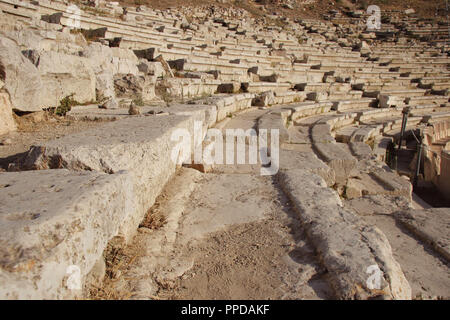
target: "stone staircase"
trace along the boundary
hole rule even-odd
[[[324,21],[287,19],[284,27],[264,23],[241,11],[234,11],[235,15],[203,8],[188,10],[153,10],[142,6],[125,10],[114,3],[101,2],[99,6],[75,8],[64,1],[34,1],[0,0],[0,63],[4,63],[6,77],[0,73],[0,115],[9,121],[0,122],[0,135],[15,131],[12,111],[26,113],[56,108],[65,97],[72,96],[80,105],[67,112],[66,117],[73,119],[106,119],[112,122],[94,129],[42,143],[31,148],[20,163],[10,163],[6,172],[0,173],[1,282],[0,297],[11,299],[72,298],[82,295],[64,286],[67,265],[80,265],[83,281],[87,282],[110,240],[117,237],[129,243],[137,227],[164,187],[190,155],[178,154],[176,164],[171,159],[176,143],[171,137],[181,129],[194,136],[199,122],[201,134],[193,144],[202,145],[207,128],[219,126],[235,115],[256,108],[269,111],[258,119],[258,129],[276,129],[280,130],[281,172],[277,177],[305,223],[310,239],[331,275],[331,282],[338,298],[412,298],[409,285],[393,255],[386,236],[343,204],[342,199],[349,200],[383,197],[395,208],[394,198],[400,198],[410,205],[413,199],[412,177],[402,177],[385,163],[393,143],[398,142],[402,126],[402,112],[408,107],[407,139],[412,140],[416,131],[425,142],[423,181],[432,181],[441,192],[448,192],[448,161],[450,105],[450,63],[447,27],[441,23],[400,15],[383,23],[382,31],[369,32],[365,29],[365,13],[331,13]],[[361,284],[366,270],[359,270],[364,261],[380,262],[387,276],[385,290],[380,294]],[[130,117],[126,108],[137,101],[141,102],[140,115]],[[347,260],[337,256],[338,251],[345,255],[347,246],[359,254]],[[307,153],[294,150],[306,146]],[[439,246],[440,254],[449,250]],[[299,188],[299,180],[307,187]]]

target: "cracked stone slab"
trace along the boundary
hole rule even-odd
[[[403,210],[407,210],[412,208],[411,202],[407,197],[401,196],[386,195],[380,194],[374,195],[367,195],[362,197],[351,199],[345,201],[345,206],[347,206],[357,213],[359,215],[363,216],[377,214],[388,215],[392,214],[400,208]]]
[[[112,175],[96,172],[76,172],[63,169],[6,173],[0,173],[0,299],[57,299],[74,298],[82,293],[75,287],[71,287],[69,281],[71,273],[69,267],[79,273],[81,285],[92,268],[101,257],[109,240],[118,234],[122,224],[136,212],[136,201],[131,176],[124,172]]]
[[[352,156],[348,149],[347,145],[343,145],[336,143],[315,143],[314,148],[322,160],[335,171],[336,175],[336,183],[344,183],[348,178],[351,174],[357,164],[357,159]]]
[[[412,198],[412,185],[407,179],[403,178],[386,166],[382,168],[378,168],[372,167],[370,174],[373,179],[383,186],[387,193],[395,195],[401,195],[407,197],[411,200]]]
[[[333,186],[335,183],[335,172],[328,166],[317,157],[312,150],[304,152],[290,150],[280,149],[280,170],[290,170],[300,168],[309,171],[318,175],[322,177],[326,182],[328,186]]]
[[[362,219],[352,212],[344,208],[338,194],[327,187],[325,182],[320,176],[301,169],[281,171],[279,175],[282,187],[290,198],[307,231],[308,237],[315,247],[325,268],[328,270],[330,282],[335,291],[336,296],[341,299],[368,299],[372,298],[405,299],[411,299],[411,289],[398,262],[394,259],[391,247],[386,237],[377,227],[366,224]],[[370,276],[368,271],[371,266],[377,266],[382,272],[379,287],[371,288],[367,282]]]
[[[200,114],[194,112],[194,116],[178,115],[169,115],[162,117],[138,116],[115,121],[95,128],[74,134],[65,136],[59,139],[45,142],[38,146],[34,146],[29,152],[25,160],[25,168],[34,169],[52,169],[65,168],[73,170],[83,170],[96,171],[113,174],[123,170],[128,171],[132,175],[134,191],[137,195],[137,199],[140,213],[132,217],[122,226],[126,239],[130,239],[147,210],[151,207],[164,186],[175,173],[176,164],[172,159],[172,152],[181,141],[179,137],[172,142],[172,135],[178,128],[190,134],[191,140],[194,136],[194,120],[200,120]],[[178,160],[187,160],[180,151]],[[200,137],[200,142],[204,138]]]
[[[448,261],[450,261],[450,208],[431,208],[433,209],[400,211],[395,213],[394,216],[396,220],[407,228],[414,234],[422,240],[428,243],[443,257]]]

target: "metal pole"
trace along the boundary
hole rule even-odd
[[[407,119],[409,115],[410,109],[409,107],[405,107],[402,111],[403,116],[402,120],[402,124],[400,138],[399,140],[398,151],[400,151],[402,144],[403,139],[405,132],[407,123]]]
[[[394,149],[396,148],[393,148],[394,158],[394,170],[397,171],[398,169],[398,152]]]
[[[418,146],[418,153],[416,170],[414,178],[413,185],[414,188],[417,187],[418,180],[420,173],[421,160],[422,156],[423,148],[423,143],[421,138],[419,145]]]

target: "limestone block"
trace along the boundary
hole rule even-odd
[[[112,61],[114,70],[113,73],[116,74],[130,74],[137,75],[139,71],[138,70],[137,66],[139,63],[138,57],[134,53],[132,50],[120,48],[113,47],[111,48],[112,54]]]
[[[11,104],[9,94],[3,90],[0,90],[0,135],[8,133],[17,129],[16,124],[13,117]]]
[[[79,284],[83,284],[86,276],[101,257],[108,241],[117,234],[123,224],[137,209],[131,176],[123,172],[112,175],[96,172],[72,172],[64,169],[10,173],[1,173],[0,178],[0,258],[0,283],[0,298],[5,299],[65,299],[80,296],[81,290],[77,290],[78,279],[71,283],[69,278],[79,276]]]
[[[448,261],[450,261],[450,208],[431,208],[433,209],[400,211],[395,213],[394,216],[396,220],[408,228],[411,232],[424,241],[429,244]]]
[[[104,172],[112,174],[125,170],[132,175],[133,192],[137,195],[136,205],[139,209],[135,215],[128,217],[127,221],[122,224],[120,231],[127,239],[133,234],[145,214],[161,191],[165,184],[175,172],[176,165],[172,160],[172,151],[180,141],[171,141],[172,132],[178,129],[185,129],[193,137],[193,117],[189,116],[168,115],[163,117],[139,116],[134,116],[103,125],[87,131],[65,136],[59,139],[46,142],[32,148],[25,159],[24,167],[30,169],[67,168],[73,170],[84,170]],[[178,157],[184,161],[183,154],[179,152]]]
[[[150,76],[136,76],[132,74],[128,74],[124,75],[117,74],[114,78],[114,84],[115,90],[117,97],[126,98],[132,98],[130,99],[140,98],[145,101],[149,101],[155,98],[155,81],[154,77]]]
[[[393,256],[391,247],[386,237],[378,228],[368,225],[354,213],[343,208],[341,201],[337,193],[329,188],[321,177],[305,170],[296,169],[279,172],[281,185],[293,203],[305,228],[309,239],[315,247],[324,266],[327,270],[331,284],[335,291],[337,298],[344,299],[366,299],[376,297],[381,297],[393,299],[411,299],[411,289],[399,265]],[[380,270],[379,287],[375,288],[369,285],[368,280],[370,276],[369,268],[376,268]]]
[[[38,111],[42,109],[41,95],[43,88],[39,72],[35,66],[25,57],[22,54],[17,45],[13,41],[0,35],[0,78],[4,83],[4,89],[6,89],[10,96],[12,108],[22,111]]]
[[[53,106],[59,106],[60,100],[74,93],[74,99],[80,103],[84,103],[96,100],[96,78],[90,62],[86,58],[77,56],[49,51],[40,53],[40,60],[38,68],[43,84],[41,99],[41,104],[48,107]]]

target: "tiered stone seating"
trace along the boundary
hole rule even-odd
[[[294,158],[304,165],[303,171],[285,171],[281,176],[291,189],[296,189],[292,177],[314,175],[314,181],[304,182],[312,189],[302,192],[289,190],[294,202],[299,208],[308,201],[295,199],[316,192],[338,198],[332,203],[343,216],[349,214],[339,203],[338,194],[347,199],[361,198],[367,195],[387,195],[404,197],[411,202],[412,185],[379,161],[385,161],[388,148],[398,141],[404,107],[410,107],[406,130],[425,130],[427,160],[425,178],[448,191],[448,170],[436,165],[437,154],[442,158],[440,164],[447,165],[450,110],[450,63],[448,47],[441,42],[445,31],[442,25],[429,25],[414,17],[391,19],[377,32],[368,32],[362,20],[368,16],[362,12],[329,15],[327,23],[314,20],[290,21],[285,29],[260,23],[251,17],[245,22],[229,16],[195,12],[196,18],[190,23],[176,10],[160,11],[128,8],[128,14],[115,4],[105,4],[96,11],[87,9],[74,16],[67,11],[67,4],[61,2],[0,0],[1,15],[20,19],[20,25],[41,30],[28,36],[9,25],[4,32],[15,39],[18,47],[49,90],[43,94],[46,107],[54,107],[73,90],[76,98],[92,106],[75,108],[66,115],[75,119],[116,119],[104,128],[80,133],[33,147],[25,157],[25,163],[10,164],[10,171],[26,169],[59,169],[27,173],[25,179],[46,183],[52,179],[75,180],[74,189],[81,189],[86,183],[90,186],[79,195],[89,200],[91,193],[117,193],[118,199],[108,205],[102,195],[93,205],[95,210],[111,210],[112,223],[97,230],[98,220],[88,220],[86,233],[97,233],[97,238],[82,243],[68,234],[64,244],[82,252],[75,262],[83,263],[83,278],[90,271],[112,237],[119,235],[128,238],[178,166],[169,160],[169,150],[176,144],[169,138],[176,129],[185,129],[192,133],[194,121],[200,121],[203,128],[209,128],[253,106],[272,109],[258,119],[258,130],[274,128],[280,130],[281,143],[294,147],[308,145],[309,156],[297,154]],[[61,260],[55,280],[48,282],[56,289],[46,294],[44,282],[52,278],[46,270],[41,280],[33,280],[25,286],[32,294],[19,290],[23,280],[13,276],[10,280],[18,289],[12,294],[0,288],[0,297],[67,297],[73,294],[61,288],[63,266],[69,262],[67,250],[52,252],[42,263],[51,265],[53,258]],[[102,95],[112,100],[118,98],[122,102],[138,101],[144,103],[141,116],[131,117],[121,108],[110,108],[106,103],[99,108],[93,102]],[[76,211],[88,217],[89,209],[78,210],[76,197],[65,201],[52,198],[56,206],[64,206],[64,222],[72,226]],[[4,175],[5,184],[21,178],[21,172]],[[160,113],[148,106],[150,102],[165,106]],[[352,234],[360,236],[362,227],[351,226]],[[49,206],[49,215],[59,214],[57,207]],[[88,176],[65,170],[92,171]],[[339,272],[327,261],[333,277]],[[317,218],[314,210],[306,210],[308,217]],[[31,254],[24,257],[25,264],[35,257]],[[30,277],[37,279],[42,276],[39,270]],[[17,110],[24,112],[36,111],[13,106]],[[72,25],[74,17],[80,24],[78,29]],[[43,248],[29,245],[30,252]],[[425,43],[425,38],[433,37],[434,43]],[[325,206],[316,212],[325,213]]]

